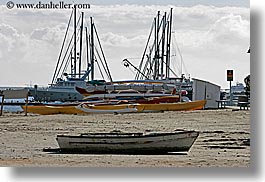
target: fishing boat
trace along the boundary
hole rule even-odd
[[[75,87],[77,86],[83,88],[84,88],[88,85],[93,85],[89,83],[89,77],[93,82],[95,75],[95,70],[96,68],[100,69],[105,68],[101,73],[105,75],[111,82],[112,79],[102,47],[97,31],[95,24],[91,16],[90,19],[90,25],[86,25],[86,22],[84,16],[84,12],[81,12],[79,18],[77,15],[76,8],[73,8],[66,30],[62,45],[51,83],[48,87],[40,87],[35,84],[33,88],[31,87],[27,88],[31,96],[33,96],[35,101],[43,102],[62,101],[64,102],[69,101],[75,101],[83,99],[83,95],[76,91]],[[70,24],[73,24],[73,32],[69,32]],[[100,60],[100,63],[97,63],[97,60]],[[88,31],[90,28],[90,33]]]
[[[151,29],[149,33],[143,53],[139,61],[138,66],[134,66],[135,60],[132,63],[131,59],[137,59],[135,58],[127,58],[123,59],[123,65],[127,68],[132,67],[136,73],[135,76],[134,81],[145,81],[158,82],[173,85],[177,88],[177,92],[184,90],[188,91],[187,97],[192,101],[193,88],[192,86],[193,84],[188,73],[186,76],[182,71],[184,66],[183,58],[181,54],[180,50],[175,37],[172,33],[176,31],[172,31],[173,23],[173,8],[171,7],[170,12],[164,12],[158,11],[156,16],[155,16],[151,25]],[[179,67],[179,72],[177,75],[176,69],[172,70],[175,66]],[[175,64],[179,61],[177,59],[181,62],[177,65]]]
[[[71,153],[87,153],[106,154],[110,153],[123,154],[166,154],[170,152],[188,152],[194,143],[200,133],[196,131],[188,131],[182,130],[182,131],[155,133],[123,133],[119,132],[101,133],[86,133],[78,135],[57,135],[56,139],[60,148],[60,152]]]

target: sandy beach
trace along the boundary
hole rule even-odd
[[[31,167],[35,166],[46,167],[142,167],[250,167],[250,147],[248,143],[250,136],[250,110],[235,111],[231,109],[223,109],[221,110],[206,110],[182,112],[145,113],[123,114],[114,115],[110,114],[72,115],[52,115],[46,116],[30,114],[26,116],[22,113],[9,113],[5,112],[0,118],[0,166],[26,166]],[[108,132],[114,130],[120,130],[124,132],[167,131],[165,132],[173,131],[177,129],[197,130],[201,133],[188,153],[183,155],[103,155],[81,154],[63,154],[43,152],[44,147],[59,148],[55,139],[57,134],[76,134],[88,132]]]

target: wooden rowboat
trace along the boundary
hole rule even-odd
[[[109,153],[128,154],[164,154],[170,152],[188,152],[198,136],[200,132],[194,131],[183,131],[179,131],[168,133],[151,133],[147,134],[141,133],[122,133],[118,132],[114,133],[89,133],[77,135],[57,135],[56,139],[60,148],[61,152],[70,153],[98,153],[105,154]]]

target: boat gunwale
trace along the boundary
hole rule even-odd
[[[193,130],[191,131],[179,131],[171,133],[167,132],[163,133],[150,133],[146,134],[142,133],[90,133],[83,135],[85,134],[75,135],[62,135],[64,134],[57,135],[57,140],[58,138],[58,137],[63,138],[98,138],[102,139],[121,138],[144,138],[153,137],[170,136],[180,134],[195,134],[194,137],[198,137],[199,136],[199,132],[197,131],[193,131]]]

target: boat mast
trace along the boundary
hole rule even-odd
[[[160,29],[159,25],[160,19],[159,21],[160,11],[158,11],[157,17],[155,19],[155,32],[154,30],[155,38],[155,43],[154,41],[155,47],[154,63],[154,73],[153,78],[154,80],[158,79],[159,71],[159,29]]]
[[[81,12],[81,18],[80,33],[80,44],[79,59],[79,78],[81,78],[81,68],[82,54],[82,40],[83,28],[83,24],[84,12]]]
[[[92,17],[90,17],[91,21],[91,80],[94,80],[94,25]]]
[[[155,27],[154,30],[154,40],[155,54],[153,59],[154,63],[153,74],[153,78],[155,81],[156,77],[156,73],[157,61],[157,38],[158,40],[157,33],[157,28],[158,30],[157,25],[157,17],[155,17],[154,20]],[[152,69],[152,67],[150,64],[151,68],[149,69]]]
[[[170,49],[171,39],[171,35],[172,19],[172,7],[170,10],[170,18],[168,22],[166,23],[168,23],[167,30],[167,43],[166,50],[167,48],[166,53],[166,79],[170,78],[169,77],[170,65]]]
[[[76,44],[77,40],[76,33],[76,8],[74,5],[74,58],[73,56],[74,60],[74,73],[73,77],[77,76],[76,75]]]
[[[165,38],[166,22],[166,11],[162,19],[162,48],[161,52],[162,50],[161,55],[161,71],[160,75],[161,73],[160,77],[161,81],[163,79],[164,69],[164,53],[165,49],[164,51],[165,43]]]
[[[87,66],[88,68],[90,63],[89,62],[89,47],[88,38],[89,40],[88,36],[88,32],[87,27],[85,27],[86,41],[86,54],[87,58],[86,56],[87,62]],[[89,80],[89,75],[87,75],[87,79]]]
[[[152,33],[154,26],[155,22],[153,23],[152,24],[148,38],[145,48],[143,53],[139,67],[139,70],[143,70],[142,69],[142,67],[144,62],[144,58],[145,58],[149,43],[149,42],[151,39]],[[135,78],[137,81],[140,77],[141,71],[140,72],[138,71],[136,74]],[[144,68],[143,72],[145,72],[144,70],[146,69]]]
[[[102,56],[103,56],[104,64],[102,63],[104,69],[111,83],[113,82],[111,74],[106,60],[103,50],[102,46],[100,42],[99,35],[98,35],[96,27],[94,25],[95,34],[99,45]]]
[[[159,79],[168,79],[171,71],[175,75],[172,69],[170,69],[170,59],[171,39],[172,25],[173,11],[172,7],[169,14],[165,12],[162,17],[159,10],[152,24],[151,29],[146,45],[144,52],[137,71],[135,78],[136,80],[141,79],[147,78],[156,80]],[[150,48],[149,53],[147,53],[147,48]],[[151,43],[151,36],[154,36]],[[145,78],[143,76],[144,73]]]
[[[71,18],[72,20],[73,11],[72,11],[69,19],[67,27],[63,41],[60,52],[57,62],[56,66],[52,80],[51,84],[55,83],[56,76],[58,76],[59,72],[58,68],[61,58],[63,50],[66,40],[68,32],[70,26]]]

